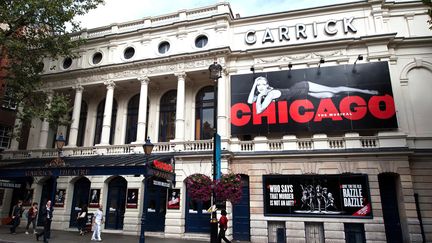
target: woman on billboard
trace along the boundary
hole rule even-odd
[[[310,81],[302,81],[298,82],[293,85],[288,89],[275,89],[269,85],[266,77],[261,76],[256,78],[253,85],[248,98],[248,103],[253,105],[253,102],[256,102],[256,113],[259,114],[263,112],[271,103],[277,99],[282,100],[288,100],[292,98],[303,98],[310,96],[321,99],[326,98],[331,98],[340,93],[355,92],[373,95],[377,95],[379,91],[373,90],[368,90],[348,87],[344,86],[332,87],[314,83]]]

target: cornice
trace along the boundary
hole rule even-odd
[[[56,89],[68,88],[77,83],[77,79],[79,78],[80,84],[84,86],[86,85],[104,82],[105,80],[110,79],[116,81],[135,79],[137,79],[142,76],[147,76],[149,77],[176,73],[192,71],[199,69],[203,69],[207,70],[209,65],[213,63],[216,56],[220,64],[225,66],[226,56],[231,53],[231,49],[227,47],[222,48],[214,49],[196,53],[188,53],[160,58],[150,59],[131,62],[127,63],[115,64],[65,72],[53,74],[49,74],[42,76],[43,79],[46,83],[45,87]]]

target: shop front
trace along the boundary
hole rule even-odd
[[[77,227],[76,217],[83,206],[87,206],[90,214],[102,205],[105,213],[105,229],[123,230],[126,210],[140,212],[140,206],[145,201],[147,216],[148,227],[148,231],[163,231],[165,220],[167,189],[171,187],[175,179],[174,170],[166,170],[166,166],[172,166],[174,159],[171,155],[152,156],[147,158],[141,154],[136,155],[108,156],[63,158],[66,165],[58,167],[48,166],[52,159],[37,159],[20,163],[16,161],[12,164],[1,167],[0,178],[5,179],[18,180],[15,178],[33,178],[38,183],[28,184],[28,192],[32,194],[28,203],[37,202],[41,205],[45,205],[47,200],[53,201],[57,215],[64,214],[69,222],[58,222],[64,227]],[[15,188],[10,208],[19,200],[22,200],[21,188]],[[137,178],[135,183],[128,182],[125,177]],[[101,187],[99,182],[100,178],[107,178]],[[160,198],[157,202],[157,211],[155,211],[155,198]],[[146,195],[149,198],[143,200],[144,191],[148,191]],[[157,185],[153,183],[155,181],[162,182]],[[155,160],[160,166],[154,165]],[[156,229],[151,229],[150,225]],[[34,190],[38,191],[37,195]]]

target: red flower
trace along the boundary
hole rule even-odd
[[[212,180],[207,176],[203,174],[197,174],[199,173],[189,176],[186,180],[187,190],[188,194],[193,200],[202,201],[208,201],[211,199],[212,185]]]
[[[229,174],[225,174],[221,176],[220,180],[216,181],[214,189],[215,190],[215,194],[217,201],[230,201],[234,204],[239,202],[241,198],[242,194],[242,190],[241,179],[240,175],[236,175],[236,174],[231,173]]]

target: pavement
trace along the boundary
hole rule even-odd
[[[34,234],[26,235],[24,227],[18,227],[16,233],[18,234],[10,234],[9,226],[0,226],[0,243],[25,243],[29,242],[36,243],[36,238]],[[81,237],[77,231],[68,231],[52,230],[51,234],[51,238],[48,242],[58,243],[56,242],[67,243],[72,243],[81,242],[79,243],[89,242],[93,243],[96,241],[91,241],[91,233],[87,233],[87,234]],[[114,233],[109,233],[102,231],[101,238],[102,236],[103,243],[120,243],[139,242],[139,236],[133,236]],[[145,240],[146,243],[202,243],[206,241],[190,240],[174,239],[151,237],[147,236]],[[43,243],[43,237],[41,237],[39,242]],[[41,227],[38,231],[42,231]]]

